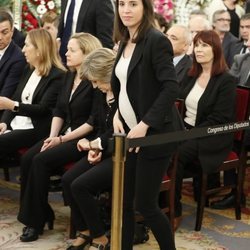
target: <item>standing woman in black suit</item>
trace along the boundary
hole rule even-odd
[[[194,127],[201,127],[218,125],[235,121],[236,86],[234,77],[228,73],[228,69],[224,58],[220,39],[216,32],[211,31],[201,31],[194,37],[193,64],[189,72],[180,94],[180,98],[185,99],[185,106],[186,110],[184,120],[185,126],[188,130]],[[181,198],[182,182],[184,174],[191,163],[198,159],[200,163],[198,167],[207,173],[212,173],[225,160],[232,148],[233,142],[233,133],[217,135],[209,137],[194,139],[183,142],[179,149],[177,173],[176,175],[175,212],[176,222],[180,222],[182,213]],[[200,171],[194,167],[189,170],[195,173]],[[175,223],[177,228],[179,223]]]
[[[0,154],[11,153],[15,152],[19,149],[25,147],[30,147],[42,138],[49,132],[50,124],[52,117],[52,110],[55,106],[58,93],[62,85],[66,70],[62,64],[58,55],[55,43],[48,32],[42,29],[37,29],[29,32],[27,35],[23,52],[29,65],[25,69],[15,92],[12,98],[0,97],[0,110],[5,110],[2,116],[0,126]]]
[[[174,104],[176,98],[178,94],[178,86],[175,71],[172,60],[173,52],[171,44],[165,35],[153,28],[154,18],[153,9],[151,0],[116,0],[116,13],[114,34],[117,41],[121,40],[114,69],[111,83],[115,98],[118,104],[118,109],[114,117],[114,133],[127,133],[127,138],[134,138],[143,137],[149,135],[171,132],[175,129],[173,124],[174,120],[173,116]],[[168,167],[170,158],[172,153],[176,146],[172,144],[165,144],[158,146],[151,146],[143,148],[130,149],[128,153],[125,168],[124,209],[122,247],[123,250],[131,250],[133,246],[134,226],[134,197],[135,199],[135,209],[141,213],[144,218],[146,223],[151,229],[159,245],[161,250],[171,250],[175,249],[173,237],[168,219],[166,215],[162,213],[158,205],[158,199],[161,182],[164,174]]]
[[[53,229],[54,213],[48,201],[49,178],[51,174],[62,170],[64,165],[70,162],[80,160],[86,153],[78,151],[76,146],[79,139],[86,136],[91,133],[93,129],[91,115],[90,117],[93,99],[93,87],[89,81],[81,79],[80,74],[80,67],[85,56],[92,51],[102,46],[99,40],[95,37],[88,33],[76,33],[70,39],[68,45],[68,50],[66,54],[67,60],[67,65],[71,70],[67,75],[61,92],[59,95],[51,125],[50,133],[47,133],[47,138],[40,141],[30,148],[21,159],[21,191],[20,208],[18,216],[18,220],[26,225],[25,229],[20,239],[24,242],[33,241],[38,239],[38,235],[43,232],[44,225],[48,222],[50,229]]]

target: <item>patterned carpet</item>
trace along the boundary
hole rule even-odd
[[[193,231],[195,218],[195,204],[189,192],[191,188],[190,182],[185,184],[185,194],[183,198],[184,208],[184,218],[181,226],[175,234],[175,238],[177,250],[248,250],[250,242],[250,167],[246,179],[245,189],[247,195],[247,206],[243,210],[241,222],[234,219],[234,209],[229,209],[222,211],[206,209],[202,228],[201,232],[197,232]],[[55,228],[51,231],[45,230],[44,234],[37,241],[29,243],[23,243],[18,240],[23,226],[16,219],[18,208],[18,184],[4,181],[0,171],[0,250],[10,250],[17,249],[28,250],[32,249],[47,250],[62,250],[66,248],[70,242],[67,231],[69,218],[69,209],[63,206],[61,195],[60,193],[54,193],[50,194],[50,201],[55,211],[56,215]],[[152,235],[150,233],[150,240],[144,244],[135,246],[133,250],[157,250],[159,249]]]

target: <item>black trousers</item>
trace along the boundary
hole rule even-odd
[[[201,165],[197,164],[189,164],[191,163],[198,159],[198,144],[196,140],[190,140],[186,141],[179,147],[178,152],[178,164],[176,174],[176,179],[175,200],[175,217],[178,217],[182,215],[182,211],[181,196],[183,179],[186,172],[196,174],[194,173],[198,173],[199,169],[199,166],[201,169]]]
[[[104,190],[109,190],[112,185],[112,170],[113,166],[111,157],[104,159],[96,165],[92,165],[88,163],[87,157],[85,157],[77,162],[74,167],[65,173],[62,179],[63,188],[65,201],[70,207],[72,211],[72,216],[73,222],[75,226],[78,231],[90,230],[91,237],[96,238],[101,236],[105,233],[105,229],[100,215],[99,207],[97,202],[94,198],[95,195]]]
[[[146,223],[151,229],[158,243],[161,250],[174,250],[175,246],[169,221],[166,215],[162,213],[161,208],[160,210],[158,200],[160,187],[163,176],[167,170],[170,158],[169,154],[161,158],[147,159],[143,153],[141,148],[138,154],[133,153],[128,153],[125,165],[124,196],[123,224],[122,239],[122,250],[133,250],[134,226],[134,211],[139,211],[144,218]]]
[[[33,129],[28,129],[26,130],[13,130],[7,133],[0,135],[0,154],[13,153],[15,153],[18,149],[26,147],[30,147],[36,143],[40,139]]]
[[[87,154],[84,152],[78,152],[76,145],[78,140],[74,140],[72,141],[63,143],[50,149],[40,152],[43,141],[39,142],[27,151],[21,160],[21,191],[20,208],[18,216],[19,221],[28,226],[38,229],[43,228],[46,221],[53,220],[54,218],[54,213],[48,202],[49,176],[56,170],[61,170],[65,164],[73,161],[77,161]]]

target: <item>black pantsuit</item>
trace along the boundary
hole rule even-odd
[[[22,157],[21,166],[21,203],[18,220],[24,224],[37,229],[42,229],[46,221],[55,219],[54,218],[53,212],[48,203],[48,197],[49,177],[53,171],[62,169],[66,163],[77,161],[87,153],[78,151],[76,146],[77,140],[66,142],[50,149],[40,152],[43,142],[43,140],[34,146]]]
[[[104,159],[99,163],[95,165],[91,165],[88,161],[86,156],[84,158],[75,164],[74,167],[65,173],[62,179],[63,188],[65,201],[70,205],[72,211],[73,221],[75,226],[77,230],[82,231],[89,229],[91,237],[95,238],[101,236],[105,233],[105,229],[102,220],[101,220],[97,202],[94,197],[95,195],[102,191],[110,190],[112,183],[112,170],[113,166],[111,157]]]
[[[127,72],[127,79],[126,91],[133,110],[138,123],[142,122],[148,125],[146,136],[164,133],[171,132],[176,130],[173,106],[179,90],[174,67],[172,61],[173,53],[170,41],[161,33],[152,28],[147,31],[142,39],[137,42],[130,61]],[[150,227],[154,235],[157,240],[161,250],[174,250],[175,247],[168,219],[162,213],[158,204],[158,200],[161,182],[168,165],[170,156],[175,149],[175,144],[166,144],[141,148],[137,156],[129,152],[126,162],[124,206],[122,250],[132,250],[133,244],[134,217],[133,206],[134,199],[136,202],[136,208],[144,217],[146,222]],[[111,82],[113,91],[117,102],[119,103],[119,97],[121,89],[121,84],[114,69]],[[126,43],[121,42],[114,68],[115,69],[126,47]],[[120,112],[119,115],[125,131],[126,124]]]
[[[61,172],[65,164],[79,160],[86,155],[86,152],[79,152],[77,148],[77,143],[79,139],[75,139],[70,141],[59,144],[42,152],[40,152],[43,142],[42,140],[28,150],[21,160],[21,200],[18,220],[29,227],[34,228],[38,230],[42,229],[46,221],[52,221],[54,218],[54,214],[48,202],[49,177],[56,172]],[[63,88],[58,98],[56,108],[53,116],[61,118],[64,122],[59,133],[63,133],[70,127],[72,131],[87,122],[91,125],[91,110],[93,99],[93,88],[89,81],[83,80],[70,98],[75,75],[76,74],[68,71]]]
[[[232,132],[227,134],[215,135],[186,141],[179,147],[178,164],[176,178],[175,207],[175,217],[181,216],[182,211],[181,204],[181,196],[182,180],[186,169],[189,168],[189,172],[196,174],[199,169],[193,167],[197,164],[191,164],[195,161],[199,163],[200,171],[201,170],[211,175],[226,158],[231,150],[233,145],[233,136]],[[218,125],[235,121],[236,87],[233,76],[225,72],[211,77],[205,89],[198,102],[195,126],[193,127],[202,127]],[[196,77],[187,77],[186,81],[180,94],[180,97],[185,100],[191,90],[196,82]]]
[[[62,180],[65,202],[71,207],[73,220],[76,229],[80,231],[90,230],[90,235],[93,239],[104,235],[105,229],[100,216],[98,205],[94,197],[97,193],[111,189],[112,183],[112,175],[113,165],[111,155],[104,150],[107,148],[108,140],[112,135],[113,129],[112,123],[114,114],[116,110],[116,103],[114,102],[107,104],[106,95],[99,91],[96,93],[95,106],[97,109],[94,118],[95,129],[97,127],[97,133],[95,138],[99,137],[103,148],[101,161],[95,165],[89,163],[86,157],[76,163],[74,167],[65,173]]]

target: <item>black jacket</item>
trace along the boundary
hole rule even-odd
[[[9,127],[13,118],[17,115],[23,116],[27,116],[31,118],[35,131],[36,129],[37,140],[47,136],[49,132],[52,116],[52,111],[55,106],[57,99],[58,94],[60,90],[66,73],[56,67],[52,67],[48,75],[41,78],[41,79],[35,90],[31,104],[25,104],[21,102],[21,98],[22,92],[28,81],[33,71],[27,66],[18,86],[14,94],[12,100],[20,102],[19,108],[19,112],[13,112],[9,110],[4,111],[1,121],[6,123]]]

